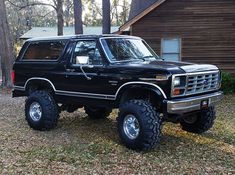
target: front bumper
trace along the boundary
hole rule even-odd
[[[166,100],[165,102],[167,105],[167,113],[172,114],[182,114],[191,112],[201,110],[201,107],[202,101],[207,100],[208,102],[208,106],[212,106],[221,101],[223,96],[223,92],[219,91],[219,92],[212,93],[204,95],[200,95],[200,96],[184,98],[173,100]]]

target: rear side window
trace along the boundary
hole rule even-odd
[[[51,42],[38,42],[30,43],[30,44],[27,49],[22,59],[27,61],[28,60],[32,61],[36,60],[49,61],[57,60],[59,58],[63,51],[65,46],[65,41],[55,41]]]

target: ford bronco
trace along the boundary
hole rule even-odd
[[[114,35],[101,35],[95,36],[79,35],[77,36],[68,36],[30,39],[25,42],[14,64],[12,76],[14,84],[13,97],[27,96],[25,107],[25,113],[26,119],[30,127],[37,130],[50,130],[56,126],[59,118],[59,113],[62,111],[74,112],[79,108],[83,108],[89,117],[96,119],[108,117],[112,109],[119,108],[117,123],[118,132],[121,140],[127,147],[136,150],[149,150],[155,147],[160,140],[161,136],[161,131],[163,122],[169,122],[180,123],[183,130],[195,133],[203,133],[211,128],[215,119],[215,105],[222,99],[222,92],[219,90],[221,85],[221,73],[215,65],[193,64],[182,62],[171,62],[162,60],[150,47],[145,41],[138,37]]]

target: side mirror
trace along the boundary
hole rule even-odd
[[[77,56],[76,59],[76,64],[87,65],[89,64],[89,57],[87,56]]]

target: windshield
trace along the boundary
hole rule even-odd
[[[144,60],[142,61],[148,60],[152,60],[159,59],[159,58],[153,51],[144,41],[140,39],[130,38],[108,38],[104,39],[101,39],[101,42],[110,61],[115,62],[125,61]]]

